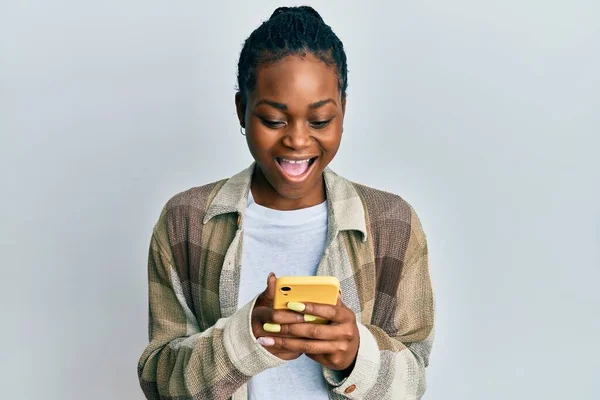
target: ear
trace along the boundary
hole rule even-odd
[[[342,128],[341,132],[343,133],[344,132],[343,121],[345,116],[346,108],[346,96],[343,96],[341,100],[342,110]]]
[[[243,107],[242,100],[242,96],[240,92],[237,92],[235,96],[235,101],[237,114],[240,125],[243,128],[245,128],[245,111]]]

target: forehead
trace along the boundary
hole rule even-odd
[[[267,98],[284,103],[305,103],[309,104],[329,97],[339,102],[340,95],[336,70],[334,65],[329,66],[311,54],[307,54],[305,57],[294,55],[288,56],[277,62],[259,68],[257,72],[256,86],[254,92],[255,99]]]

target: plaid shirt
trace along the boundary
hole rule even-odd
[[[244,216],[254,165],[229,179],[194,188],[176,195],[167,202],[153,231],[148,261],[149,301],[149,343],[139,360],[138,373],[141,386],[147,399],[247,399],[247,380],[266,369],[276,367],[285,362],[257,344],[251,328],[251,314],[256,298],[238,309],[238,298]],[[339,277],[344,304],[356,314],[360,343],[355,365],[350,375],[344,378],[337,371],[322,368],[331,399],[419,399],[425,391],[425,372],[433,340],[434,302],[428,267],[427,244],[420,222],[411,206],[398,196],[347,181],[328,168],[324,172],[328,209],[328,224],[326,249],[318,265],[317,274]]]

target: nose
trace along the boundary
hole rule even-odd
[[[282,139],[282,144],[287,147],[296,150],[301,150],[306,148],[310,146],[312,139],[308,126],[300,123],[297,123],[292,125],[286,130]]]

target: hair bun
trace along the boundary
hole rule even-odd
[[[315,18],[320,22],[324,23],[323,19],[317,11],[313,8],[309,6],[301,6],[297,7],[280,7],[275,10],[272,14],[270,18],[271,19],[281,14],[302,14],[309,15]]]

